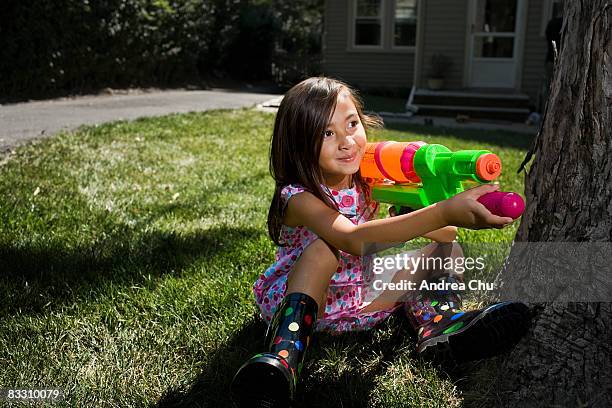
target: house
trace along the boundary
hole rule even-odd
[[[421,113],[452,115],[462,113],[474,116],[487,116],[487,112],[497,113],[493,117],[522,120],[526,117],[528,105],[540,106],[542,101],[547,46],[545,31],[548,22],[555,14],[560,15],[561,0],[326,0],[324,13],[323,68],[326,75],[334,76],[362,89],[376,88],[380,89],[411,90],[409,103],[419,106]],[[445,57],[437,58],[438,66],[433,68],[445,71],[443,90],[429,90],[428,79],[432,74],[432,56],[441,54]]]

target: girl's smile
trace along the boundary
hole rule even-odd
[[[337,159],[345,163],[349,163],[353,162],[356,158],[357,157],[357,153],[355,152],[348,156]]]

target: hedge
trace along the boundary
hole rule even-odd
[[[0,14],[0,98],[16,98],[75,92],[85,92],[106,87],[117,87],[186,84],[213,76],[228,75],[234,78],[254,80],[270,79],[284,85],[318,70],[321,48],[323,0],[175,0],[4,0]]]

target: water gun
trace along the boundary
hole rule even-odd
[[[386,141],[367,144],[365,153],[360,165],[361,175],[371,187],[373,200],[394,205],[397,213],[403,213],[405,208],[416,210],[449,198],[473,186],[493,181],[501,174],[502,167],[500,157],[487,150],[463,150],[454,152],[442,145],[422,142],[400,142]],[[491,212],[496,215],[516,219],[523,213],[525,205],[521,196],[515,193],[497,191],[480,196],[478,200]]]

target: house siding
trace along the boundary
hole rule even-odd
[[[439,53],[446,55],[451,58],[452,64],[445,80],[445,87],[451,89],[458,89],[463,88],[465,54],[466,40],[466,24],[468,5],[467,0],[428,0],[420,2],[424,10],[425,18],[421,41],[420,60],[421,66],[417,80],[417,86],[422,87],[426,86],[430,68],[431,55]]]
[[[417,78],[417,85],[425,88],[429,69],[431,56],[436,53],[441,53],[449,56],[453,61],[453,65],[445,82],[445,87],[452,89],[460,89],[464,88],[466,50],[468,0],[428,0],[423,2],[425,9],[425,17],[421,47],[420,58],[421,69]],[[545,2],[534,0],[525,0],[527,5],[522,57],[520,92],[527,94],[532,101],[536,102],[544,71],[544,60],[546,53],[546,46],[545,39],[541,34],[543,13],[546,6]]]
[[[351,85],[364,89],[380,88],[398,90],[410,88],[413,84],[414,68],[414,51],[392,51],[388,50],[374,51],[355,51],[349,50],[349,8],[352,4],[352,0],[326,0],[325,5],[323,74],[342,79]],[[390,27],[386,26],[388,42],[390,38],[389,33]]]
[[[545,36],[541,35],[542,22],[545,2],[533,0],[528,0],[526,36],[524,46],[521,91],[530,96],[531,101],[536,102],[539,89],[542,83],[545,70],[545,60],[547,49]]]
[[[380,88],[399,89],[411,87],[416,79],[416,87],[426,87],[430,69],[431,55],[438,53],[447,55],[453,62],[445,81],[445,88],[450,89],[465,89],[465,76],[468,0],[420,0],[419,5],[419,30],[415,52],[396,52],[388,50],[372,51],[354,51],[349,49],[349,9],[352,5],[352,0],[326,0],[325,5],[323,74],[333,76],[346,81],[350,84],[362,88]],[[542,35],[543,14],[547,1],[526,0],[526,5],[524,33],[519,91],[528,95],[535,104],[544,72],[544,60],[546,53],[545,39]],[[390,40],[389,26],[386,41]],[[418,67],[415,67],[415,59],[418,59]]]

